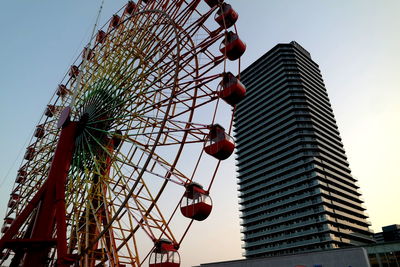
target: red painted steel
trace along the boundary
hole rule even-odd
[[[50,247],[56,243],[58,263],[57,266],[70,266],[67,253],[66,232],[65,197],[65,185],[73,154],[74,148],[74,142],[77,126],[77,122],[69,122],[61,131],[59,141],[55,152],[53,161],[50,169],[48,178],[33,198],[25,208],[13,222],[0,241],[0,252],[5,248],[11,248],[16,245],[20,248],[27,248],[26,254],[22,266],[26,267],[31,266],[44,266],[47,259]],[[30,237],[26,239],[13,239],[22,225],[33,212],[36,207],[38,207],[33,229]],[[56,225],[56,239],[53,239],[53,233]]]
[[[29,216],[32,212],[37,206],[44,192],[47,187],[47,181],[46,181],[37,192],[36,194],[20,214],[19,214],[11,225],[9,229],[3,236],[0,240],[0,251],[7,247],[7,242],[10,242],[15,235],[17,234],[19,229]]]
[[[73,154],[74,146],[74,142],[77,126],[77,122],[70,122],[62,129],[57,147],[55,152],[54,157],[47,181],[49,187],[45,190],[35,222],[35,226],[32,232],[31,239],[38,239],[51,240],[53,234],[55,223],[57,224],[56,230],[57,250],[57,257],[59,260],[59,266],[70,266],[64,262],[67,256],[66,231],[65,196],[65,185]],[[46,258],[50,248],[43,248],[39,251],[27,251],[23,266],[39,266],[43,263],[43,259]]]

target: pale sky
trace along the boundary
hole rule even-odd
[[[322,73],[353,174],[359,181],[373,230],[377,232],[385,225],[400,223],[400,176],[397,168],[400,164],[399,156],[400,146],[400,74],[400,34],[400,0],[232,0],[228,1],[238,12],[240,17],[237,25],[240,36],[247,44],[247,51],[242,60],[244,68],[250,64],[278,43],[285,43],[296,40],[310,52],[314,61],[319,65]],[[0,215],[3,216],[10,191],[27,142],[57,84],[89,38],[96,16],[100,1],[88,0],[53,1],[48,0],[30,1],[10,1],[2,0],[0,4],[0,93],[0,148]],[[224,162],[213,190],[214,211],[208,220],[194,225],[180,249],[183,267],[209,262],[242,258],[238,205],[234,161],[233,157]],[[119,0],[106,0],[101,19],[103,23],[126,2]]]

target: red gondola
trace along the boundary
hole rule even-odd
[[[25,160],[29,160],[28,161],[33,159],[35,155],[35,151],[36,152],[34,148],[32,147],[28,147],[25,153],[24,158]]]
[[[228,28],[234,25],[238,19],[238,13],[233,9],[231,5],[226,3],[222,3],[222,5],[216,13],[215,16],[215,20],[221,27],[225,27]]]
[[[89,60],[93,59],[94,55],[95,55],[92,49],[85,47],[84,48],[82,52],[82,58],[88,60]]]
[[[73,78],[77,78],[79,74],[79,72],[80,72],[78,67],[75,65],[73,65],[70,67],[69,76]]]
[[[115,28],[119,25],[120,21],[120,16],[116,15],[113,15],[112,19],[111,20],[109,25],[109,29],[111,28]]]
[[[212,202],[210,197],[208,193],[203,189],[201,185],[194,183],[192,183],[186,186],[186,190],[182,200],[180,204],[180,208],[182,213],[185,217],[200,221],[204,220],[208,217],[211,212],[212,208]]]
[[[67,89],[65,85],[61,84],[59,84],[57,90],[56,94],[59,96],[64,97],[66,95],[71,93],[69,89]]]
[[[53,117],[54,114],[56,110],[56,107],[53,105],[47,105],[45,112],[45,115],[48,117]]]
[[[220,160],[226,159],[234,152],[235,144],[232,137],[227,134],[222,126],[216,124],[211,127],[210,132],[205,143],[204,150],[206,153]]]
[[[211,8],[215,6],[224,2],[224,0],[205,0],[205,1]]]
[[[9,226],[7,225],[3,225],[1,232],[4,234],[9,228]]]
[[[231,31],[226,34],[226,35],[223,41],[220,46],[220,51],[231,61],[239,59],[244,53],[246,49],[246,44],[242,41],[241,40],[238,35]]]
[[[12,193],[10,196],[10,198],[17,201],[17,199],[18,201],[20,197],[19,194],[15,193]]]
[[[21,167],[18,171],[18,175],[25,176],[27,175],[26,166]],[[18,193],[13,192],[11,195],[13,196],[17,194]]]
[[[26,176],[21,175],[17,175],[16,179],[16,183],[20,184],[24,184],[26,180]]]
[[[246,90],[245,86],[241,83],[239,79],[235,77],[232,73],[228,72],[223,74],[223,78],[220,84],[222,90],[218,91],[218,96],[222,99],[229,104],[233,106],[240,102],[242,100],[243,100],[246,94]]]
[[[132,15],[136,9],[137,5],[132,1],[129,1],[126,6],[124,10],[124,14],[123,12],[124,16],[125,14]]]
[[[13,208],[16,204],[18,202],[12,199],[10,199],[8,203],[8,207],[11,208]]]
[[[179,267],[180,265],[180,257],[178,252],[173,243],[169,240],[161,239],[155,243],[155,247],[152,252],[150,256],[149,265],[149,267]]]
[[[18,173],[17,178],[15,180],[16,183],[21,184],[25,183],[26,177],[26,171],[22,170],[19,170]],[[19,199],[19,194],[15,193],[12,193],[11,196],[12,199],[17,200]]]
[[[18,187],[15,187],[13,191],[10,195],[10,198],[19,200],[20,196],[19,192],[20,190],[20,186],[16,186]],[[19,175],[19,170],[18,173]],[[25,176],[26,178],[26,173]]]
[[[106,34],[103,30],[99,30],[96,37],[96,42],[98,43],[102,43],[100,44],[104,43],[106,35]]]
[[[13,223],[14,219],[15,218],[7,217],[4,219],[5,224],[9,224],[9,225]]]
[[[37,125],[34,133],[34,137],[38,138],[39,139],[44,137],[45,131],[45,130],[43,125],[38,125],[38,127]]]
[[[10,196],[9,202],[8,203],[8,207],[11,208],[15,206],[18,201],[20,197],[19,194],[13,193]],[[18,179],[19,175],[17,178],[17,184],[18,182],[18,181],[19,177]],[[22,178],[25,179],[25,177]]]

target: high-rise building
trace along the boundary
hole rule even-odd
[[[237,151],[238,178],[242,231],[246,258],[289,254],[304,251],[310,251],[361,245],[374,242],[356,180],[351,173],[333,113],[318,65],[312,60],[309,52],[294,41],[288,44],[278,44],[241,73],[241,80],[247,88],[247,98],[238,104],[234,122]]]

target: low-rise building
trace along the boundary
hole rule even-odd
[[[262,257],[254,259],[244,259],[220,262],[202,264],[195,267],[400,267],[400,241],[395,242],[391,242],[368,245],[360,247],[327,250],[315,252],[311,252],[289,255],[270,257]]]
[[[382,232],[376,233],[374,235],[374,239],[379,243],[395,241],[400,241],[400,225],[396,224],[392,224],[394,225],[390,225],[382,227]]]

